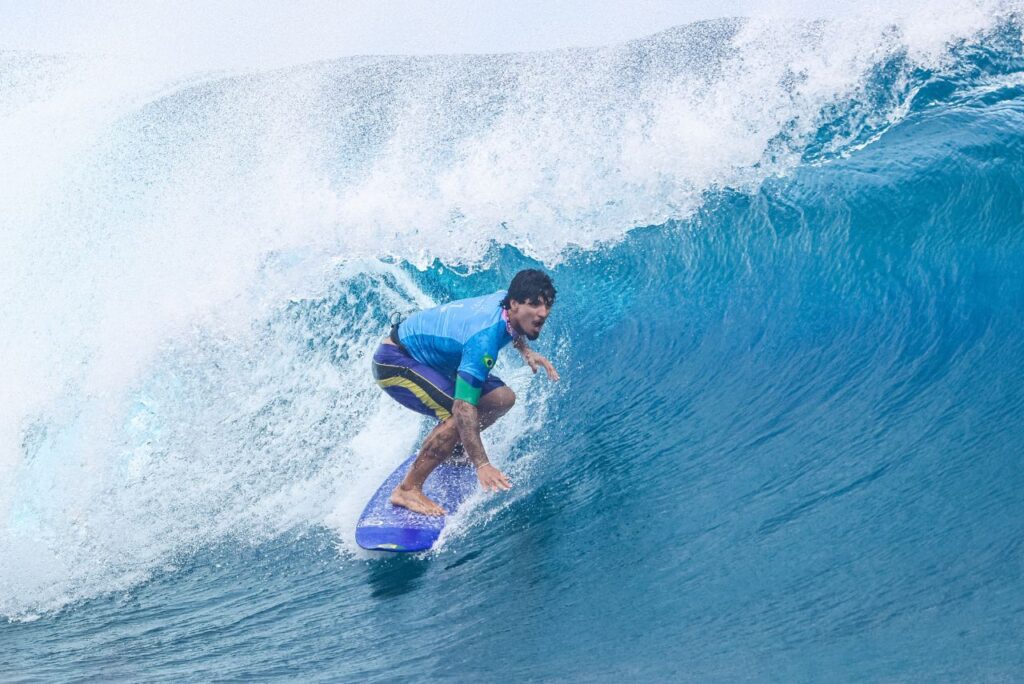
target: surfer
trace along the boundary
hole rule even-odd
[[[393,326],[374,354],[372,368],[378,386],[402,405],[440,421],[424,441],[410,470],[391,494],[390,503],[427,515],[441,516],[447,512],[422,492],[425,480],[443,460],[463,449],[476,469],[478,479],[486,491],[510,490],[512,486],[506,476],[489,462],[480,434],[513,407],[516,394],[491,372],[499,350],[511,342],[534,373],[542,366],[551,380],[557,381],[560,377],[548,359],[529,348],[527,340],[537,340],[557,295],[549,275],[533,268],[517,272],[507,291],[456,301],[419,312]]]

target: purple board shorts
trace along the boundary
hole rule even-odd
[[[372,370],[377,384],[390,396],[404,406],[417,412],[443,421],[451,417],[455,388],[455,376],[447,376],[413,358],[397,345],[381,344],[373,355]],[[481,396],[503,386],[503,381],[491,373],[483,384]]]

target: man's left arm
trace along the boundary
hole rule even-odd
[[[519,351],[525,361],[535,374],[539,367],[544,367],[549,379],[553,381],[557,381],[561,378],[548,359],[529,348],[525,336],[521,336],[513,342],[513,346]]]

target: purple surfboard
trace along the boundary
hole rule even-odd
[[[389,500],[391,493],[404,477],[415,458],[414,453],[392,473],[371,498],[356,525],[356,540],[359,546],[365,549],[398,552],[426,551],[434,545],[444,527],[447,516],[426,516],[392,505]],[[475,470],[468,461],[446,461],[437,467],[425,482],[424,493],[448,512],[449,516],[454,513],[465,500],[477,490],[478,481]]]

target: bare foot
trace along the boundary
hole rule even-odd
[[[446,511],[433,501],[427,497],[420,489],[403,489],[400,484],[391,494],[390,501],[393,505],[404,507],[412,511],[426,515],[437,516],[441,516],[446,515]]]

